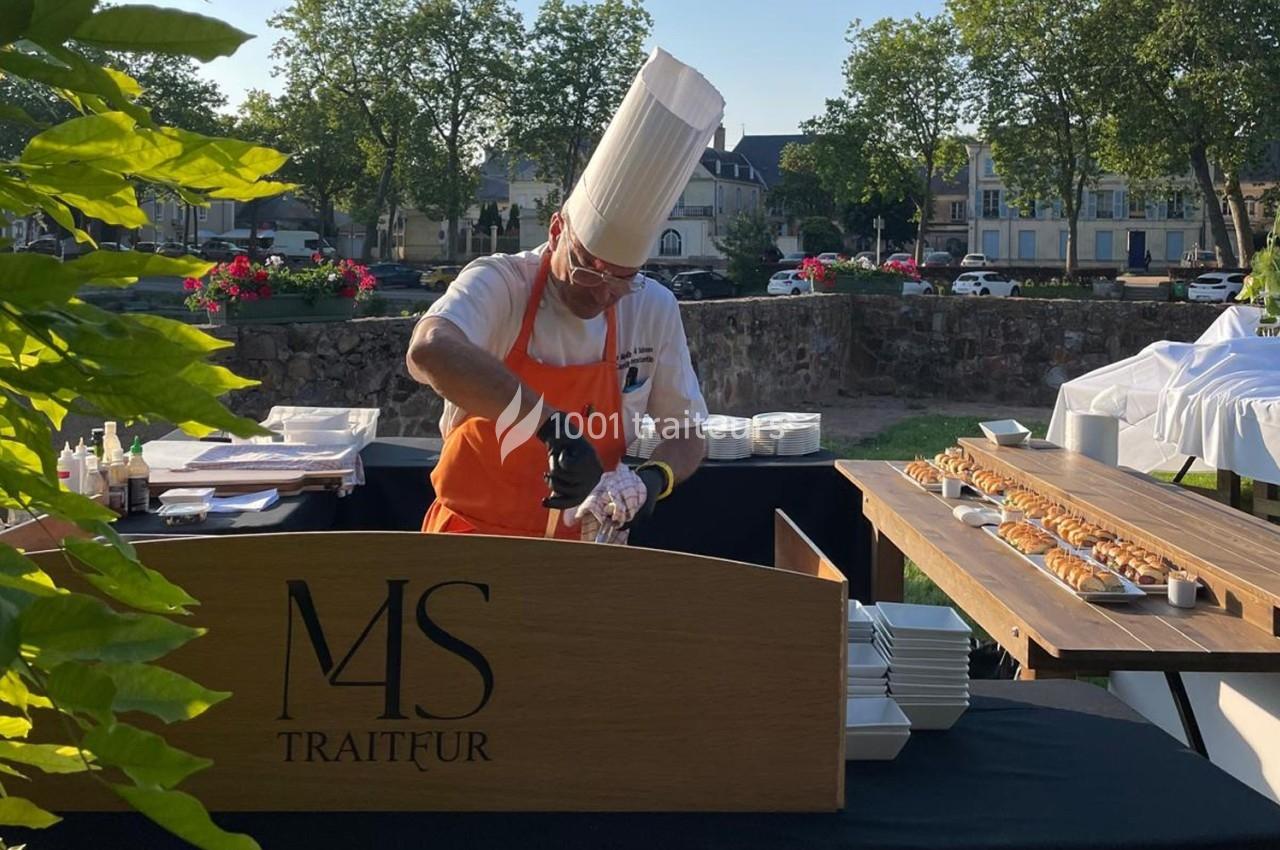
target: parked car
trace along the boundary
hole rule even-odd
[[[187,249],[184,243],[169,241],[161,244],[155,249],[155,253],[168,257],[180,257],[187,254]]]
[[[770,246],[761,253],[760,262],[767,264],[774,264],[779,262],[782,258],[782,253],[774,246]]]
[[[1208,272],[1199,276],[1187,286],[1187,301],[1216,302],[1225,302],[1235,300],[1244,285],[1245,273],[1225,272]]]
[[[955,281],[952,287],[952,293],[956,295],[969,295],[1005,297],[1014,297],[1020,294],[1019,282],[1008,278],[996,271],[963,272]]]
[[[783,255],[778,264],[784,266],[797,267],[812,254],[804,252],[790,252]]]
[[[116,252],[120,252],[128,250],[127,246],[122,246],[120,243],[112,241],[107,241],[105,242],[99,242],[97,246],[97,250]]]
[[[986,254],[975,253],[965,254],[960,263],[960,267],[971,268],[982,268],[988,265]]]
[[[1187,268],[1211,268],[1217,266],[1217,256],[1215,252],[1211,250],[1193,250],[1185,253],[1181,262],[1181,266]]]
[[[812,281],[803,277],[800,272],[792,270],[784,270],[775,273],[767,283],[766,291],[768,295],[798,295],[813,292]]]
[[[370,272],[376,280],[379,288],[388,287],[416,287],[421,285],[423,274],[420,270],[402,264],[385,262],[373,264],[368,267]]]
[[[666,288],[671,289],[671,273],[666,269],[658,267],[641,267],[641,274],[647,278],[655,281]]]
[[[678,299],[700,300],[704,298],[714,298],[733,297],[737,294],[734,282],[721,274],[711,271],[704,270],[679,273],[672,279],[672,290]]]
[[[835,252],[825,252],[817,255],[817,259],[825,266],[828,266],[846,259],[845,255]]]
[[[144,253],[156,253],[157,249],[157,242],[141,241],[133,244],[132,250]]]
[[[914,295],[931,295],[935,294],[935,290],[930,282],[923,280],[904,280],[902,290],[903,296]]]
[[[950,252],[944,251],[932,251],[925,254],[922,265],[925,267],[947,267],[954,264],[954,259]]]
[[[214,262],[224,262],[232,260],[236,255],[248,253],[244,249],[229,240],[215,239],[209,239],[199,246],[198,255],[203,259]]]
[[[891,254],[885,259],[884,264],[886,265],[890,263],[907,263],[911,262],[915,259],[912,254],[904,252],[897,252],[892,254]]]
[[[440,291],[444,291],[448,286],[458,275],[464,267],[453,265],[455,266],[437,266],[427,270],[422,276],[422,284],[429,289]]]
[[[868,270],[872,270],[876,268],[876,256],[875,252],[867,251],[857,253],[853,258],[853,262],[860,268]]]
[[[28,242],[23,249],[24,252],[42,254],[52,256],[60,256],[59,241],[57,238],[50,236],[44,236]]]

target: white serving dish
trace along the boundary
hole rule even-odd
[[[896,696],[900,694],[921,697],[950,698],[968,698],[969,692],[968,680],[949,685],[929,685],[905,683],[896,680],[890,684],[890,691]]]
[[[884,626],[896,638],[944,639],[959,636],[968,639],[972,630],[951,607],[891,602],[881,602],[875,606]]]
[[[957,669],[953,671],[923,674],[924,673],[912,673],[890,670],[886,677],[891,684],[898,683],[933,685],[946,685],[969,682],[969,675],[967,669]]]
[[[860,733],[846,732],[846,761],[886,761],[895,759],[910,738],[910,728],[900,732],[880,732]]]
[[[888,666],[889,673],[901,673],[931,675],[945,675],[962,671],[968,673],[968,658],[961,661],[943,663],[935,662],[927,663],[912,659],[907,660],[891,658],[883,655],[883,651],[877,646],[877,652],[881,652]]]
[[[884,658],[876,651],[871,644],[850,644],[848,648],[848,675],[853,677],[866,678],[874,678],[883,677],[887,670],[887,664]]]
[[[909,718],[912,730],[947,730],[961,717],[968,707],[968,703],[942,704],[930,704],[903,700],[898,703],[903,714]]]
[[[849,675],[846,680],[850,686],[868,686],[881,685],[885,684],[886,680],[884,676],[873,677],[857,676]]]
[[[1080,592],[1058,577],[1045,563],[1044,555],[1029,555],[1020,551],[999,537],[996,528],[985,527],[981,530],[991,536],[1052,580],[1059,587],[1082,600],[1090,602],[1100,602],[1121,603],[1143,598],[1147,595],[1140,587],[1117,573],[1089,558],[1085,558],[1095,566],[1113,573],[1118,577],[1122,585],[1122,591]]]
[[[846,688],[846,698],[849,699],[855,698],[860,699],[885,697],[888,693],[887,687],[883,687],[877,688],[872,688],[868,687],[862,688]]]
[[[1000,446],[1013,446],[1023,444],[1029,439],[1031,431],[1015,420],[1009,419],[1007,420],[997,420],[979,423],[980,428],[988,440]]]
[[[848,603],[848,621],[852,629],[856,624],[863,625],[868,629],[874,628],[874,622],[870,614],[865,607],[857,599],[850,599]]]
[[[967,652],[940,652],[933,650],[922,650],[896,649],[889,644],[879,643],[883,657],[890,660],[922,665],[960,666],[967,664],[969,656]]]
[[[215,488],[207,487],[193,487],[189,488],[174,488],[161,493],[158,498],[162,505],[179,504],[208,504],[215,494]]]
[[[358,441],[359,437],[349,430],[318,430],[290,429],[286,428],[285,435],[285,443],[292,443],[321,446],[340,445],[353,445]]]
[[[846,732],[863,732],[877,730],[900,730],[909,728],[910,722],[892,699],[884,698],[880,700],[860,700],[857,704],[846,702]]]
[[[879,637],[888,646],[895,648],[918,650],[936,650],[942,652],[967,652],[970,648],[970,639],[966,637],[958,637],[954,639],[926,639],[897,637],[888,631],[883,629],[878,632]]]

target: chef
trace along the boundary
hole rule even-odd
[[[445,446],[431,480],[437,496],[424,518],[422,531],[595,539],[599,527],[628,529],[697,469],[706,449],[695,424],[707,411],[690,359],[676,301],[668,289],[638,273],[723,115],[724,100],[705,77],[656,48],[643,66],[569,198],[550,220],[548,241],[535,251],[477,259],[466,268],[416,326],[407,355],[408,372],[446,400],[440,424]],[[633,469],[620,462],[645,413],[653,417],[660,443],[649,461]]]

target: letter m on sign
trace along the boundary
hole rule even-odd
[[[406,719],[400,709],[401,687],[403,592],[408,580],[386,580],[387,592],[384,602],[374,613],[346,654],[336,663],[306,580],[287,580],[286,638],[283,679],[281,720],[291,720],[289,692],[293,662],[295,613],[302,624],[320,669],[330,685],[341,687],[381,687],[384,691],[384,709],[378,719]],[[340,678],[345,668],[379,622],[385,618],[385,674],[381,681],[345,681]]]

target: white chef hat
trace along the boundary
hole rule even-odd
[[[698,72],[656,47],[640,70],[564,207],[574,235],[593,256],[616,266],[639,267],[646,262],[659,231],[692,174],[710,138],[723,117],[724,97]]]

